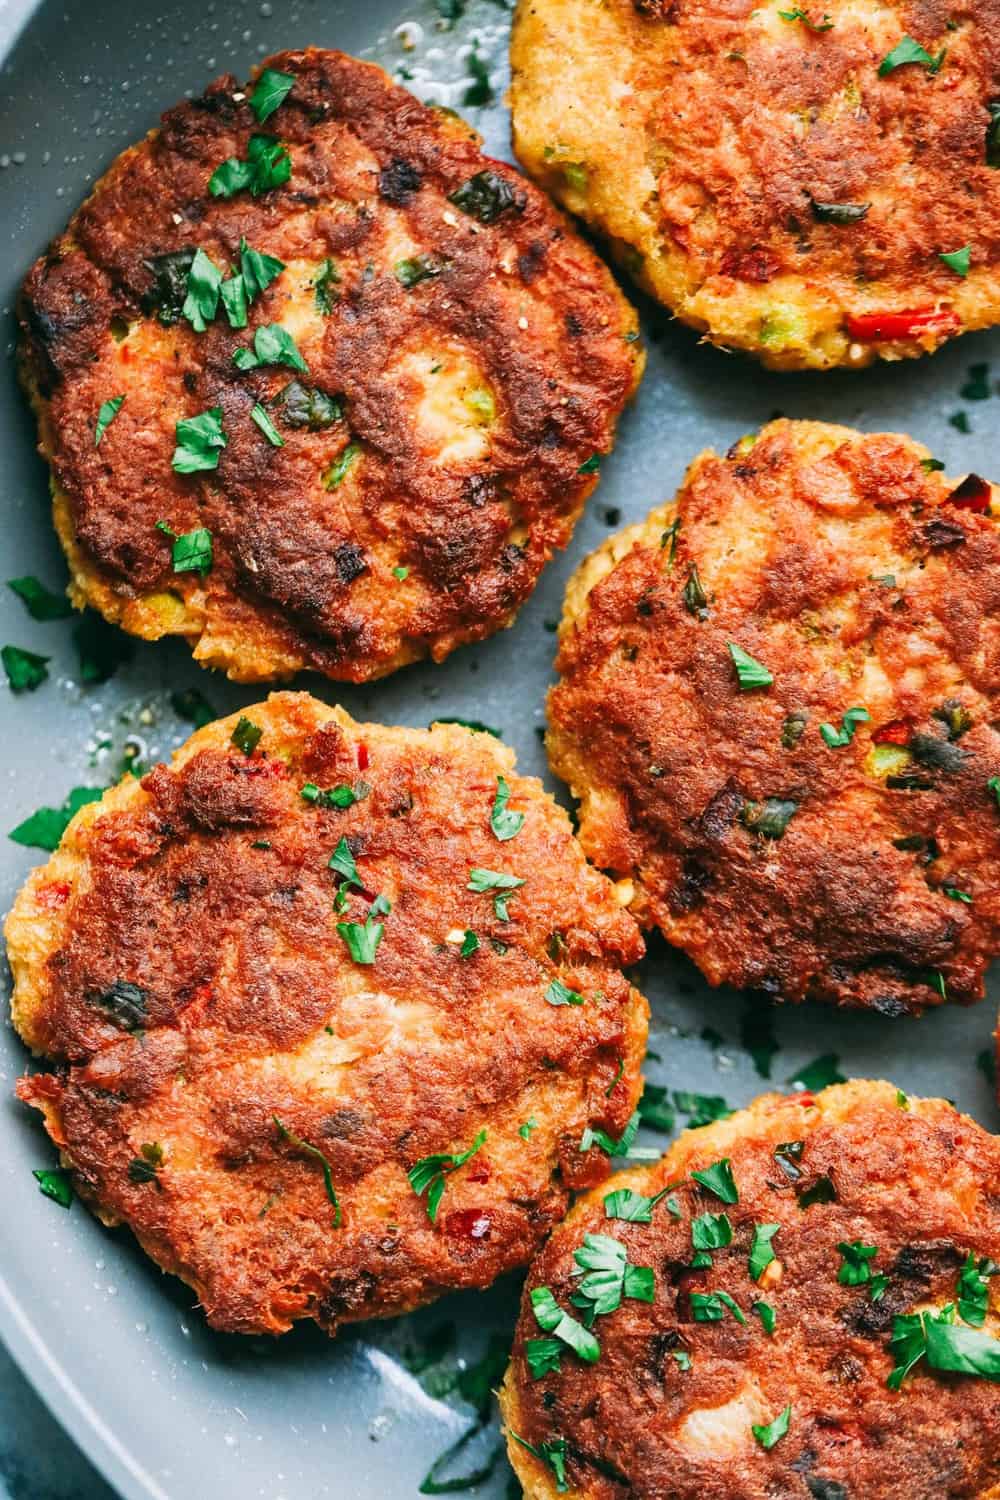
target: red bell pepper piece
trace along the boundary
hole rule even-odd
[[[957,332],[961,326],[960,318],[948,309],[932,308],[868,313],[848,316],[846,321],[847,331],[851,338],[864,342],[905,340],[929,333],[948,335]]]
[[[946,498],[947,502],[959,508],[982,514],[989,513],[992,495],[992,489],[988,482],[976,474],[969,474]]]

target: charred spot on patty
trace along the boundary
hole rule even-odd
[[[509,624],[554,551],[566,544],[596,477],[581,466],[613,446],[616,423],[642,372],[635,317],[607,270],[540,191],[482,152],[476,134],[455,117],[420,104],[374,66],[335,52],[308,48],[268,60],[296,82],[262,133],[245,91],[229,76],[164,115],[160,128],[117,160],[53,247],[29,272],[20,297],[21,373],[40,418],[43,449],[52,469],[55,522],[71,567],[73,599],[143,638],[183,635],[203,663],[250,682],[312,669],[341,680],[366,681],[426,655],[438,659]],[[470,534],[482,502],[503,495],[492,521],[499,544],[472,548],[442,577],[424,563],[421,538]],[[176,568],[162,528],[181,536],[202,528],[211,535],[211,562],[203,569]],[[98,415],[113,398],[118,406],[98,432]],[[515,574],[504,542],[521,548]],[[531,262],[530,288],[517,267]]]
[[[56,914],[44,902],[54,868],[34,872],[7,921],[15,1025],[53,1069],[21,1080],[19,1096],[41,1110],[83,1196],[107,1219],[127,1223],[156,1262],[193,1286],[212,1326],[233,1332],[279,1333],[307,1318],[333,1333],[343,1321],[401,1313],[457,1287],[481,1287],[529,1260],[563,1212],[585,1157],[578,1145],[589,1127],[620,1138],[639,1099],[648,1007],[621,971],[643,953],[638,930],[605,878],[585,862],[566,816],[536,782],[517,776],[512,753],[496,738],[453,723],[415,731],[360,724],[304,694],[281,694],[198,731],[169,764],[123,782],[75,818],[52,862],[69,894]],[[499,843],[490,819],[501,783],[520,820],[515,835]],[[580,1005],[552,1005],[546,993],[555,980],[583,998]],[[607,1155],[586,1162],[589,1182],[608,1175]],[[550,954],[553,920],[573,939]],[[469,931],[479,946],[462,952]]]
[[[945,1002],[982,999],[984,971],[998,947],[989,913],[997,893],[1000,821],[993,783],[1000,775],[1000,667],[989,624],[1000,606],[1000,536],[992,512],[954,507],[953,486],[909,439],[778,420],[738,444],[738,461],[706,453],[694,461],[676,501],[588,558],[568,587],[557,666],[561,679],[550,694],[548,748],[553,768],[581,799],[580,838],[592,860],[632,887],[635,914],[689,954],[711,981],[759,990],[777,1000],[819,999],[899,1018]],[[685,581],[693,577],[712,608],[691,610]],[[927,553],[926,538],[940,525],[955,544]],[[887,579],[903,609],[883,608]]]

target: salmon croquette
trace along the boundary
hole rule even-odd
[[[571,1189],[603,1179],[609,1159],[599,1146],[581,1150],[585,1132],[618,1139],[633,1127],[648,1008],[620,971],[643,953],[638,930],[606,879],[585,862],[566,817],[536,781],[515,775],[513,754],[491,735],[445,724],[427,731],[364,725],[304,694],[281,694],[195,733],[173,758],[139,780],[127,779],[76,815],[54,857],[28,879],[6,924],[17,1031],[53,1068],[20,1080],[19,1097],[39,1109],[80,1194],[106,1224],[127,1224],[152,1259],[193,1287],[213,1328],[275,1335],[308,1318],[332,1335],[342,1323],[405,1312],[455,1288],[481,1288],[530,1259],[565,1210]]]
[[[929,352],[958,333],[1000,322],[1000,21],[992,0],[972,0],[956,7],[910,4],[782,3],[699,4],[686,0],[519,0],[512,47],[514,136],[517,154],[528,171],[564,204],[599,229],[639,285],[718,345],[750,352],[774,368],[857,366]]]
[[[630,886],[632,911],[692,957],[711,983],[747,987],[783,1001],[817,999],[898,1016],[943,1003],[982,999],[984,969],[1000,946],[1000,537],[991,509],[997,493],[977,475],[949,481],[924,448],[902,435],[865,435],[820,423],[776,421],[719,456],[709,450],[695,460],[675,501],[609,541],[583,564],[568,587],[557,667],[562,677],[549,695],[551,766],[581,800],[579,837],[590,859]]]
[[[426,655],[435,659],[510,624],[554,549],[566,544],[643,365],[635,317],[607,270],[540,191],[507,165],[483,157],[476,132],[448,112],[424,106],[375,67],[339,53],[312,49],[273,56],[244,91],[230,75],[166,114],[159,129],[119,158],[26,281],[20,303],[23,372],[41,423],[41,450],[52,467],[55,522],[71,567],[71,597],[144,639],[183,635],[199,661],[244,682],[286,677],[306,667],[340,680],[366,681]]]
[[[530,1270],[502,1400],[510,1457],[529,1500],[769,1500],[991,1500],[1000,1490],[1000,1141],[943,1101],[910,1099],[885,1082],[855,1082],[814,1095],[766,1096],[722,1123],[685,1133],[657,1166],[625,1172],[577,1203]]]

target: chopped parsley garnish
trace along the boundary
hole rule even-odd
[[[263,735],[263,728],[253,723],[248,717],[241,715],[231,735],[231,743],[243,752],[248,757],[253,754]]]
[[[798,6],[789,11],[778,11],[779,17],[787,22],[801,22],[811,31],[821,33],[833,28],[834,23],[825,12],[822,18],[822,22],[817,23],[813,22],[807,13]]]
[[[241,275],[247,298],[252,303],[277,277],[285,268],[285,263],[278,258],[253,249],[246,241],[245,237],[241,237],[239,249]]]
[[[352,922],[337,922],[337,930],[345,944],[353,961],[359,964],[368,966],[374,964],[378,948],[384,932],[384,924],[376,919],[380,916],[388,914],[391,909],[390,902],[382,895],[376,897],[363,924]]]
[[[884,76],[901,66],[915,63],[924,67],[932,74],[937,74],[945,58],[945,48],[935,58],[921,45],[908,35],[904,35],[900,41],[885,57],[880,64],[878,70],[879,76]]]
[[[725,1213],[721,1214],[704,1213],[691,1221],[691,1234],[693,1248],[697,1251],[708,1252],[723,1248],[732,1243],[733,1233],[731,1222]],[[710,1257],[705,1264],[711,1264]]]
[[[477,219],[484,224],[490,224],[505,213],[510,211],[523,212],[526,202],[525,194],[513,186],[506,178],[491,170],[484,170],[475,174],[448,196],[448,201],[468,215]]]
[[[480,947],[480,942],[478,937],[474,931],[470,929],[465,929],[463,938],[459,952],[461,958],[466,959],[472,956]]]
[[[104,789],[100,788],[78,787],[72,790],[60,808],[41,807],[7,834],[11,840],[26,847],[39,848],[52,853],[56,850],[69,823],[82,806],[101,799]]]
[[[361,455],[361,446],[351,441],[343,450],[335,461],[323,475],[324,488],[329,491],[339,487]]]
[[[810,1093],[820,1091],[831,1085],[845,1083],[846,1079],[839,1069],[839,1054],[823,1054],[804,1065],[786,1079],[789,1084],[800,1084],[803,1091]]]
[[[338,1228],[341,1223],[341,1211],[334,1185],[331,1166],[323,1152],[290,1131],[275,1114],[273,1122],[282,1140],[320,1162],[326,1195],[333,1208],[333,1227]]]
[[[878,1253],[878,1247],[857,1241],[838,1243],[837,1248],[843,1259],[837,1277],[839,1283],[849,1286],[857,1286],[869,1283],[872,1278],[872,1268],[870,1263]]]
[[[414,257],[402,259],[394,264],[394,273],[397,280],[404,289],[409,290],[426,280],[441,275],[445,268],[445,262],[432,254],[423,253]]]
[[[230,326],[235,329],[242,329],[247,326],[249,305],[246,284],[244,278],[241,274],[225,279],[219,289],[220,297]]]
[[[942,263],[964,280],[969,274],[971,262],[971,244],[957,250],[949,252],[940,252],[938,257]]]
[[[435,1223],[444,1189],[446,1177],[465,1164],[480,1150],[488,1137],[485,1127],[477,1135],[471,1146],[461,1153],[434,1153],[417,1161],[408,1172],[408,1182],[419,1198],[426,1193],[425,1207],[429,1221]]]
[[[240,191],[248,189],[254,197],[290,181],[291,162],[288,152],[277,138],[265,135],[255,134],[249,140],[246,159],[232,157],[223,162],[212,174],[209,180],[209,192],[216,197],[228,198]]]
[[[954,1304],[948,1304],[939,1311],[896,1316],[889,1348],[897,1362],[887,1381],[891,1389],[899,1389],[906,1377],[923,1358],[932,1369],[982,1377],[1000,1383],[1000,1341],[984,1333],[956,1324]]]
[[[984,1324],[989,1305],[989,1290],[987,1278],[1000,1273],[1000,1266],[986,1258],[977,1259],[974,1253],[970,1252],[958,1278],[957,1291],[959,1316],[967,1323],[978,1328]]]
[[[667,1101],[667,1091],[665,1087],[651,1084],[646,1084],[638,1106],[641,1122],[650,1128],[669,1133],[673,1131],[676,1121],[675,1113]]]
[[[400,581],[404,581],[408,578],[410,570],[408,566],[394,566],[391,571],[394,577]]]
[[[582,475],[595,474],[600,471],[601,463],[601,455],[598,453],[594,453],[578,467],[577,474]]]
[[[843,715],[841,728],[839,732],[832,724],[825,722],[820,725],[820,733],[827,747],[832,749],[845,747],[852,742],[857,724],[870,721],[870,715],[867,709],[858,706],[848,709]]]
[[[823,1174],[808,1188],[798,1193],[797,1198],[800,1209],[804,1210],[812,1206],[837,1201],[838,1197],[835,1185],[831,1177],[827,1174]]]
[[[319,388],[307,386],[294,379],[284,387],[276,399],[281,405],[284,422],[292,428],[307,428],[312,431],[322,430],[342,419],[343,410],[340,402]]]
[[[698,1094],[683,1090],[672,1090],[673,1104],[680,1113],[690,1116],[687,1128],[698,1128],[718,1120],[730,1117],[734,1112],[723,1097]]]
[[[464,106],[475,107],[484,107],[492,103],[495,97],[487,66],[480,57],[474,44],[467,58],[467,66],[471,81],[463,93],[462,102]]]
[[[687,1351],[682,1349],[676,1349],[670,1351],[672,1357],[678,1365],[681,1370],[685,1372],[689,1371],[692,1367],[691,1357]]]
[[[118,414],[125,400],[126,395],[122,394],[105,400],[99,409],[95,427],[95,446],[99,446],[108,427]]]
[[[581,1279],[571,1300],[574,1306],[585,1308],[590,1324],[595,1317],[609,1314],[618,1308],[624,1297],[649,1303],[654,1300],[654,1269],[629,1264],[625,1245],[613,1237],[598,1233],[586,1233],[581,1247],[573,1252],[577,1269],[570,1274]]]
[[[692,1292],[690,1298],[693,1317],[695,1322],[709,1322],[720,1321],[724,1318],[727,1307],[739,1324],[746,1325],[746,1318],[733,1298],[723,1290],[707,1293]]]
[[[881,1300],[889,1286],[890,1278],[886,1273],[879,1272],[873,1274],[869,1286],[869,1294],[871,1302],[875,1303]]]
[[[345,809],[367,796],[370,789],[365,782],[357,782],[354,788],[346,784],[339,784],[329,789],[323,790],[313,783],[305,783],[300,790],[300,795],[305,801],[319,806]]]
[[[518,1135],[525,1141],[529,1140],[534,1130],[538,1128],[538,1123],[532,1116],[518,1128]]]
[[[251,418],[265,436],[271,445],[277,447],[284,447],[284,440],[276,429],[267,412],[262,404],[256,403],[251,411]]]
[[[349,883],[360,887],[362,883],[359,877],[353,853],[347,841],[346,837],[342,836],[330,857],[327,866]]]
[[[600,1357],[600,1345],[594,1335],[577,1320],[563,1310],[548,1287],[542,1286],[531,1289],[530,1298],[535,1318],[542,1330],[569,1347],[585,1362],[594,1364]],[[538,1349],[539,1345],[549,1346],[550,1340],[527,1340],[525,1347],[525,1354],[534,1379],[559,1367],[558,1351],[553,1364],[550,1348]],[[535,1368],[542,1363],[545,1368]]]
[[[584,1003],[583,996],[569,988],[558,979],[553,979],[547,987],[544,997],[549,1004],[555,1006],[578,1006]]]
[[[628,1156],[630,1152],[637,1133],[640,1121],[639,1111],[635,1110],[620,1138],[616,1140],[600,1128],[585,1127],[578,1147],[578,1151],[585,1152],[594,1146],[598,1147],[610,1156]]]
[[[284,101],[296,81],[295,76],[265,67],[260,75],[249,100],[249,104],[260,124],[264,123]]]
[[[50,591],[34,576],[27,576],[8,580],[8,586],[23,602],[30,616],[37,621],[48,622],[69,617],[72,613],[72,606],[65,593],[57,594]]]
[[[505,922],[510,921],[507,903],[509,899],[508,893],[524,885],[524,879],[502,872],[497,872],[481,868],[470,868],[467,889],[478,893],[495,892],[493,903],[494,913],[498,920]]]
[[[181,309],[182,316],[188,320],[196,333],[203,333],[216,315],[223,276],[220,270],[202,249],[198,248],[194,255],[188,275],[185,299]]]
[[[308,366],[297,349],[294,338],[279,323],[259,326],[254,332],[253,352],[245,348],[238,348],[233,355],[233,361],[241,371],[248,371],[262,366],[283,365],[308,374]]]
[[[701,582],[696,563],[690,565],[687,581],[682,591],[682,598],[685,606],[689,613],[704,620],[707,616],[708,597]]]
[[[771,1449],[788,1433],[792,1408],[790,1403],[772,1422],[766,1425],[752,1424],[752,1432],[757,1442],[766,1450]]]
[[[768,1336],[772,1335],[777,1322],[776,1313],[770,1304],[762,1300],[758,1300],[751,1304],[751,1311],[759,1317],[764,1331]]]
[[[690,1175],[697,1182],[726,1204],[736,1204],[739,1200],[739,1194],[732,1173],[730,1159],[724,1158],[705,1169],[692,1171]]]
[[[658,1202],[669,1194],[672,1189],[672,1184],[650,1198],[630,1188],[618,1189],[607,1194],[603,1201],[606,1218],[638,1223],[651,1223],[653,1210]]]
[[[555,1477],[557,1493],[566,1493],[569,1487],[566,1477],[565,1463],[566,1455],[566,1444],[564,1439],[558,1438],[545,1441],[538,1446],[533,1445],[509,1428],[509,1436],[528,1452],[551,1468]]]
[[[185,533],[177,535],[164,521],[157,521],[156,527],[172,540],[172,568],[175,573],[195,571],[205,574],[211,569],[213,561],[213,551],[212,534],[207,528],[197,528]]]
[[[766,688],[773,684],[774,679],[770,671],[762,664],[756,660],[735,643],[729,642],[727,647],[736,671],[740,692]]]
[[[140,1156],[132,1159],[127,1170],[128,1180],[137,1185],[155,1182],[164,1158],[163,1148],[157,1141],[140,1145]]]
[[[51,658],[25,650],[13,645],[7,644],[0,649],[0,657],[12,691],[18,693],[36,690],[48,678],[47,664]]]
[[[669,570],[673,568],[676,552],[677,539],[681,524],[681,518],[675,518],[666,528],[661,535],[660,546],[662,550],[669,547],[667,563]]]
[[[74,1191],[70,1174],[66,1169],[57,1168],[55,1169],[33,1169],[33,1175],[38,1183],[41,1193],[64,1208],[69,1209],[74,1199]]]
[[[329,316],[339,300],[339,292],[335,289],[342,279],[334,261],[327,257],[321,264],[317,275],[313,282],[314,298],[317,310],[324,316]]]
[[[792,818],[798,810],[798,804],[793,800],[771,797],[762,802],[745,801],[740,812],[740,820],[748,830],[768,839],[776,840],[783,837]]]
[[[950,899],[967,904],[973,904],[973,897],[968,893],[951,886],[942,886],[942,893]]]
[[[490,827],[495,837],[501,841],[507,841],[513,838],[520,832],[525,820],[525,814],[509,810],[507,805],[512,795],[508,784],[502,775],[498,775],[496,793],[490,817]]]
[[[228,438],[222,427],[222,408],[217,406],[195,416],[178,422],[175,429],[176,445],[172,460],[173,470],[184,474],[217,469],[220,451],[227,446]]]
[[[772,1247],[772,1240],[781,1227],[779,1223],[771,1224],[755,1224],[752,1243],[749,1255],[749,1273],[753,1281],[759,1282],[766,1268],[777,1258]]]

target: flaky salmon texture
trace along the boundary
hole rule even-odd
[[[519,0],[513,35],[511,99],[516,153],[530,175],[605,236],[610,249],[642,287],[716,344],[751,353],[773,369],[860,367],[876,360],[920,356],[964,331],[992,326],[1000,317],[1000,120],[996,61],[1000,26],[995,0],[965,0],[957,6],[834,0],[821,4],[747,0]]]
[[[630,886],[632,912],[690,955],[712,983],[754,989],[778,1000],[818,999],[902,1017],[948,1001],[979,1001],[987,965],[1000,948],[1000,638],[1000,535],[991,508],[997,491],[978,475],[948,480],[924,446],[897,434],[863,434],[821,423],[777,421],[740,441],[724,456],[708,451],[694,460],[676,500],[610,540],[582,565],[568,587],[557,666],[561,678],[549,694],[550,763],[581,801],[579,837],[590,859]]]
[[[309,1317],[332,1334],[343,1322],[404,1312],[454,1288],[485,1287],[504,1271],[527,1262],[565,1211],[571,1190],[606,1177],[610,1158],[596,1140],[621,1137],[637,1106],[648,1006],[620,971],[643,953],[638,930],[609,881],[585,863],[565,815],[536,781],[516,775],[513,754],[491,735],[445,724],[426,731],[363,725],[303,694],[281,694],[198,731],[168,764],[118,786],[77,814],[55,856],[29,878],[7,922],[15,1027],[52,1069],[21,1080],[19,1096],[40,1109],[82,1196],[106,1223],[127,1223],[154,1261],[192,1285],[214,1328],[276,1334]]]
[[[41,450],[52,468],[55,522],[71,567],[71,597],[144,639],[185,636],[198,661],[245,682],[287,678],[306,667],[340,680],[366,681],[426,655],[437,660],[510,624],[554,550],[566,545],[643,366],[635,315],[604,266],[544,194],[509,166],[484,157],[476,132],[449,112],[427,108],[376,67],[336,52],[310,49],[273,56],[249,86],[227,75],[165,114],[160,128],[119,158],[25,281],[20,303],[22,373],[40,420]]]
[[[812,1095],[767,1095],[725,1121],[684,1133],[657,1166],[627,1171],[577,1202],[530,1269],[501,1402],[510,1456],[528,1500],[769,1500],[996,1500],[1000,1490],[1000,1141],[945,1101],[909,1098],[887,1082],[857,1081]]]

